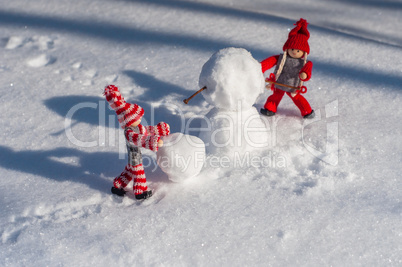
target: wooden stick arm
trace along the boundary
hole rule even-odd
[[[272,84],[273,84],[289,88],[299,90],[302,88],[300,87],[296,87],[280,83],[267,80],[266,81],[267,83]]]
[[[289,88],[300,91],[301,94],[303,94],[307,92],[307,87],[303,85],[303,82],[301,82],[300,87],[296,87],[288,85],[275,82],[271,81],[267,79],[266,78],[266,82],[270,84],[273,84]],[[266,88],[269,89],[271,88],[267,85]]]
[[[187,104],[188,104],[188,103],[191,99],[202,91],[208,88],[205,86],[203,87],[196,92],[188,98],[183,100],[184,103]]]

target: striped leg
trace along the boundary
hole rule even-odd
[[[113,183],[114,187],[119,189],[121,188],[125,188],[128,184],[134,177],[133,173],[134,169],[133,165],[127,164],[124,171],[119,176],[115,178]]]
[[[133,190],[135,195],[141,195],[143,192],[148,190],[144,169],[142,164],[137,164],[133,169],[135,170],[133,171],[134,181]]]

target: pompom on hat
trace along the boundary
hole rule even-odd
[[[144,114],[143,108],[136,104],[132,104],[125,102],[125,101],[119,90],[117,86],[111,85],[107,85],[104,90],[104,94],[111,108],[115,110],[121,127],[124,128],[128,127],[135,122],[141,119]]]
[[[301,18],[298,22],[295,23],[296,27],[294,28],[289,32],[288,39],[284,45],[283,47],[283,51],[287,50],[288,49],[296,49],[301,50],[307,53],[308,55],[310,52],[310,48],[308,42],[310,35],[308,30],[307,27],[308,24],[306,20]]]

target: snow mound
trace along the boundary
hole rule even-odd
[[[174,133],[167,136],[163,137],[164,145],[160,147],[157,153],[157,164],[168,176],[171,181],[180,182],[193,177],[199,174],[204,164],[205,158],[205,146],[203,142],[200,138],[193,136],[180,133]]]
[[[46,54],[42,54],[38,56],[27,60],[27,62],[26,62],[28,66],[35,68],[43,67],[53,63],[56,60],[50,56]]]
[[[264,90],[265,83],[259,62],[252,57],[251,53],[244,49],[240,48],[225,48],[213,54],[209,60],[203,66],[199,79],[199,87],[207,86],[207,90],[203,90],[202,94],[208,103],[219,108],[233,111],[250,109],[255,102],[257,98]]]
[[[26,41],[27,40],[23,37],[17,36],[11,36],[8,40],[7,45],[6,43],[5,49],[11,50],[23,46]]]

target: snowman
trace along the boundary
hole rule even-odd
[[[219,157],[225,157],[231,159],[266,148],[268,145],[268,134],[266,125],[253,105],[258,97],[264,92],[265,83],[260,63],[252,57],[251,53],[244,49],[240,48],[225,48],[215,53],[211,57],[204,65],[200,74],[199,81],[199,87],[207,87],[202,92],[203,97],[213,107],[206,115],[201,124],[201,129],[199,137],[204,141],[207,150],[207,154]]]
[[[267,128],[258,111],[253,105],[260,94],[264,91],[265,83],[260,64],[247,50],[239,48],[225,48],[216,53],[203,65],[199,80],[202,94],[207,102],[214,107],[205,115],[201,123],[200,133],[198,137],[180,133],[174,133],[163,138],[164,145],[157,151],[157,164],[168,176],[171,181],[180,182],[198,175],[206,164],[206,160],[214,158],[229,160],[233,163],[236,157],[241,157],[248,153],[257,152],[268,146],[268,135]],[[189,100],[185,100],[186,105]]]

